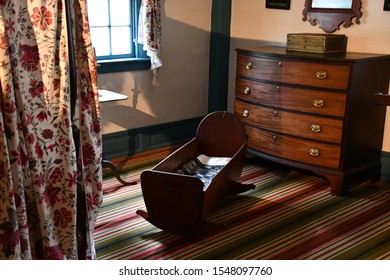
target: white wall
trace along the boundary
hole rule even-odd
[[[162,34],[161,51],[163,66],[160,71],[160,81],[158,86],[152,86],[152,74],[150,70],[103,74],[99,75],[99,88],[115,91],[127,95],[129,100],[106,103],[101,103],[101,112],[104,134],[135,128],[187,119],[205,115],[207,111],[208,89],[208,77],[211,19],[211,10],[212,0],[162,0]]]
[[[107,74],[100,74],[99,79],[99,87],[119,92],[128,95],[128,100],[101,104],[101,110],[103,125],[103,134],[201,116],[207,114],[209,53],[211,18],[211,10],[212,0],[162,0],[162,54],[163,66],[160,72],[160,84],[156,87],[151,85],[152,76],[149,70]],[[234,50],[238,47],[253,46],[270,42],[281,45],[285,44],[287,33],[309,32],[314,33],[324,33],[318,27],[302,21],[302,11],[304,7],[304,1],[292,0],[290,10],[265,9],[265,0],[232,0],[231,45],[229,75],[229,95],[228,103],[229,111],[233,111],[235,66],[236,54]],[[360,25],[355,24],[347,29],[342,27],[334,34],[346,34],[348,38],[348,51],[382,53],[390,54],[390,11],[383,11],[383,0],[363,0],[362,10],[363,14]],[[388,114],[383,145],[383,150],[390,151],[390,114]]]
[[[229,110],[233,111],[234,93],[234,83],[236,59],[235,49],[238,47],[253,46],[271,43],[281,45],[285,45],[287,33],[301,33],[305,32],[314,33],[325,33],[317,26],[313,26],[307,21],[302,21],[302,11],[304,7],[304,0],[299,1],[292,0],[290,10],[265,9],[265,0],[232,0],[231,44],[229,78]],[[347,50],[355,52],[390,54],[390,11],[383,11],[384,0],[362,0],[362,16],[360,25],[354,24],[347,29],[341,26],[334,34],[344,34],[348,36],[348,41]],[[390,115],[388,112],[385,128],[385,133],[383,147],[383,151],[390,151]]]

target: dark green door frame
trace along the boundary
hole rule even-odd
[[[230,42],[231,5],[231,0],[213,0],[212,3],[211,28],[210,45],[209,76],[209,87],[208,108],[208,112],[211,112],[219,110],[227,110],[228,98],[228,86],[229,64]]]

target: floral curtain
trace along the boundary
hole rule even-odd
[[[142,0],[140,10],[139,16],[138,37],[138,43],[143,44],[143,48],[151,60],[151,69],[153,72],[153,84],[157,84],[158,80],[158,73],[159,69],[162,65],[160,49],[161,39],[161,5],[160,0]]]
[[[85,258],[94,259],[95,255],[92,233],[98,210],[102,200],[102,173],[101,168],[102,148],[100,124],[100,110],[98,101],[96,67],[91,44],[87,19],[86,2],[82,0],[70,0],[70,10],[66,10],[66,0],[0,0],[0,259],[80,259],[80,243],[85,243]],[[77,89],[71,93],[69,41],[74,43]],[[72,42],[67,34],[67,12],[73,20],[68,24],[74,37]],[[78,228],[84,228],[86,232],[82,232]]]

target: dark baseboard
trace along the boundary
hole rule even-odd
[[[381,165],[382,163],[381,170],[381,180],[386,182],[390,182],[390,152],[386,152],[382,151],[381,156]]]
[[[128,157],[137,154],[169,146],[173,146],[185,143],[196,136],[196,130],[203,117],[195,118],[168,123],[139,128],[113,133],[103,135],[103,158],[108,160],[118,158]]]

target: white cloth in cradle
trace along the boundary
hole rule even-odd
[[[204,185],[203,190],[205,191],[213,179],[218,173],[232,158],[226,157],[210,157],[206,155],[202,154],[184,164],[176,173],[187,175],[194,176],[198,178],[202,181]]]

